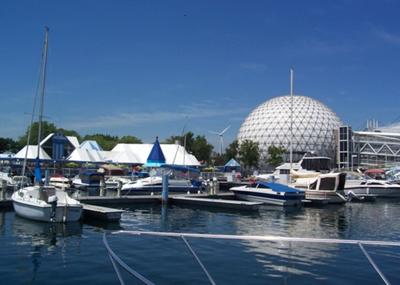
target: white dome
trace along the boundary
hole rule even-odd
[[[335,143],[334,131],[342,124],[338,116],[322,103],[309,97],[297,95],[293,97],[293,120],[292,127],[293,139],[292,143],[293,147],[294,158],[299,159],[299,155],[306,152],[313,152],[322,156],[334,157]],[[282,146],[289,152],[291,134],[290,130],[291,118],[290,120],[291,97],[288,95],[271,99],[260,105],[250,113],[241,126],[238,135],[238,141],[251,140],[258,143],[262,156],[266,158],[268,146]]]

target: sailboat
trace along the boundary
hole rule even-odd
[[[43,113],[46,70],[48,45],[48,34],[49,30],[46,26],[44,45],[42,56],[42,63],[40,77],[40,104],[39,121],[38,134],[37,157],[35,163],[35,185],[22,188],[14,192],[12,196],[13,206],[16,214],[22,217],[33,220],[47,222],[70,222],[80,220],[82,213],[82,206],[77,200],[73,199],[64,191],[56,189],[54,186],[46,186],[42,185],[40,165],[40,147],[41,129]],[[27,160],[25,156],[24,168]]]

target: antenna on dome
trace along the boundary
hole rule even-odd
[[[293,138],[293,98],[294,94],[293,89],[294,83],[293,85],[294,77],[294,70],[292,66],[290,69],[290,170],[292,170],[293,156],[293,148],[292,144]]]

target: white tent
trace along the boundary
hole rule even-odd
[[[109,160],[113,160],[112,157],[113,154],[118,153],[118,157],[122,160],[120,162],[124,161],[126,163],[136,163],[145,164],[152,148],[154,144],[117,144],[110,152]],[[160,144],[162,150],[166,160],[166,164],[184,165],[191,166],[200,166],[200,164],[196,157],[188,153],[182,146],[175,144]]]
[[[28,148],[27,159],[36,159],[37,157],[37,145],[28,145],[30,146],[26,146],[17,153],[14,157],[14,158],[23,159],[25,158],[26,152]],[[51,160],[51,158],[40,146],[40,152],[39,150],[40,158],[40,159]]]
[[[104,151],[98,151],[90,149],[82,148],[76,148],[67,159],[67,160],[71,161],[88,162],[106,162],[107,160],[108,152]]]

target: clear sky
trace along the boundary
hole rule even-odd
[[[363,128],[367,119],[378,119],[382,125],[400,120],[400,68],[400,1],[381,0],[289,1],[187,1],[128,1],[74,0],[62,1],[3,0],[0,4],[0,94],[1,98],[0,121],[0,137],[16,138],[24,132],[29,123],[33,97],[37,85],[45,25],[50,27],[45,117],[60,127],[77,130],[81,135],[98,132],[114,135],[133,135],[151,143],[157,135],[161,139],[180,134],[184,125],[196,134],[205,135],[214,145],[218,141],[209,131],[217,131],[231,125],[225,136],[226,145],[234,139],[242,122],[255,107],[273,97],[289,93],[289,70],[292,65],[295,69],[295,93],[309,96],[324,102],[345,122],[357,129]]]

